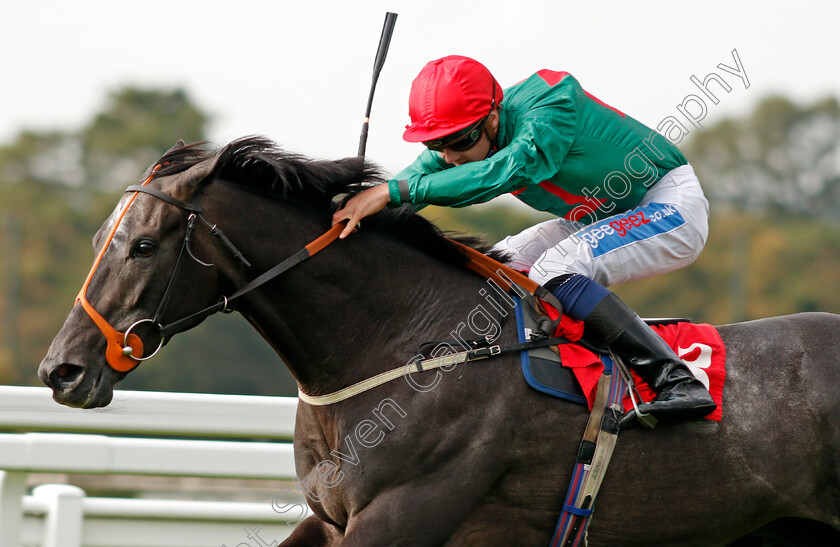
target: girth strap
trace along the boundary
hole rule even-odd
[[[300,400],[314,406],[324,406],[339,402],[394,380],[400,377],[448,366],[485,359],[507,353],[524,351],[536,348],[553,346],[571,342],[564,337],[540,338],[539,339],[505,346],[496,345],[450,354],[444,356],[418,361],[412,360],[405,365],[379,374],[332,393],[316,396],[308,395],[299,390],[298,395]]]

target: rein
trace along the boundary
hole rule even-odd
[[[230,296],[223,296],[219,303],[209,306],[188,316],[165,325],[158,326],[163,336],[170,336],[183,331],[216,312],[227,312],[232,311],[229,307],[230,302],[256,289],[262,285],[289,270],[293,267],[315,255],[337,239],[346,222],[342,222],[334,226],[328,231],[311,242],[299,251],[257,277]]]

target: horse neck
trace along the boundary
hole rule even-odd
[[[458,323],[454,319],[467,313],[456,314],[454,310],[463,308],[464,289],[469,285],[454,267],[441,264],[395,245],[387,246],[383,237],[354,234],[350,239],[341,241],[310,260],[308,264],[282,282],[283,288],[277,291],[265,291],[262,312],[251,317],[284,359],[292,372],[308,393],[328,392],[356,382],[369,376],[404,364],[413,356],[420,342],[448,338],[448,332]]]
[[[420,342],[451,339],[449,332],[465,319],[479,297],[482,280],[462,267],[442,262],[381,233],[362,231],[340,240],[245,298],[239,309],[283,359],[303,390],[311,394],[330,392],[388,369],[403,365],[413,357]],[[285,246],[282,257],[267,248],[283,246],[277,240],[258,235],[247,240],[250,248],[245,251],[254,264],[255,275],[267,270],[323,233],[324,223],[286,211],[270,216],[284,219],[283,224],[295,226],[297,240],[292,247]]]

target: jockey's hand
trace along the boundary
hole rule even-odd
[[[342,239],[354,231],[359,222],[364,218],[381,210],[387,205],[390,200],[388,184],[381,184],[367,189],[359,193],[346,202],[343,207],[334,213],[332,220],[332,224],[334,225],[344,220],[348,221],[347,225],[339,236]]]

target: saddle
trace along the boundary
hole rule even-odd
[[[521,352],[521,363],[524,379],[534,389],[548,395],[578,404],[585,405],[592,411],[599,377],[614,364],[609,350],[603,342],[586,335],[582,322],[563,317],[558,321],[559,314],[548,304],[528,295],[522,298],[512,295],[516,303],[515,312],[519,343],[551,336],[567,338],[569,343],[554,346],[533,348]],[[725,347],[716,329],[710,325],[693,323],[687,318],[657,318],[645,320],[676,352],[711,393],[719,407],[707,419],[720,422],[722,415],[722,394],[725,377]],[[637,401],[649,401],[656,395],[645,382],[631,371]],[[624,399],[624,411],[632,408],[633,400],[628,395]],[[555,325],[552,333],[545,332],[546,325]]]

